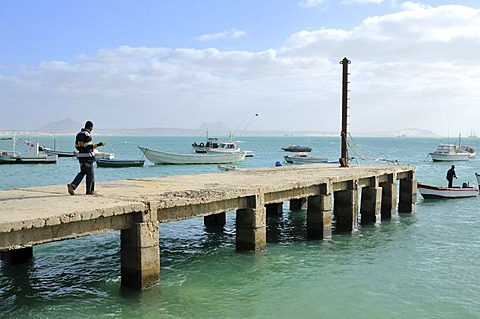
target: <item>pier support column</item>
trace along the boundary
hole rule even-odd
[[[396,213],[397,201],[397,195],[396,191],[397,188],[395,183],[385,182],[380,184],[382,191],[381,215],[382,219],[390,219],[395,218]]]
[[[400,181],[400,190],[398,207],[398,211],[404,213],[410,213],[414,212],[414,208],[417,201],[417,184],[416,180],[412,179],[404,179]]]
[[[204,225],[207,227],[223,227],[226,223],[226,212],[221,212],[223,213],[219,213],[210,215],[204,217]]]
[[[266,212],[267,216],[281,216],[283,213],[283,202],[281,203],[277,203],[267,204],[266,207]]]
[[[307,204],[308,202],[306,198],[300,198],[298,199],[292,199],[291,198],[289,207],[291,211],[295,211],[307,209]]]
[[[382,188],[378,187],[363,187],[361,194],[361,206],[360,210],[361,218],[361,224],[375,223],[379,223],[381,220]]]
[[[264,205],[264,194],[259,192],[256,195],[249,198],[249,208],[241,209],[237,210],[236,215],[236,249],[239,251],[259,251],[265,248],[266,244],[266,209]]]
[[[127,229],[121,230],[121,280],[122,286],[134,289],[139,290],[157,282],[160,277],[160,261],[159,238],[159,225],[158,221],[148,221],[146,222],[134,223],[131,228]]]
[[[2,252],[0,254],[0,258],[1,260],[6,262],[10,262],[14,264],[17,264],[25,262],[29,260],[33,257],[33,247],[27,247],[19,249],[18,249]]]
[[[348,231],[349,232],[353,232],[357,231],[358,227],[358,190],[346,190],[338,191],[334,193],[334,212],[336,219],[336,230],[340,232]]]
[[[307,235],[308,239],[330,239],[332,235],[332,197],[331,193],[326,195],[321,195],[308,197],[307,218]]]

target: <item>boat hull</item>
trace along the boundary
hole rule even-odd
[[[144,165],[145,160],[127,160],[107,159],[96,159],[97,167],[117,168],[122,167],[143,167]]]
[[[74,151],[64,151],[48,150],[49,149],[45,150],[45,153],[49,155],[56,155],[59,157],[76,157],[78,152]]]
[[[447,187],[426,185],[424,184],[418,183],[417,186],[418,189],[423,198],[428,199],[436,199],[443,198],[447,199],[458,198],[475,197],[478,193],[478,187],[453,187],[451,188]]]
[[[433,161],[438,161],[436,162],[443,161],[468,161],[469,157],[470,159],[470,154],[468,153],[454,154],[446,154],[430,153],[430,155]]]
[[[469,147],[468,148],[471,152],[466,152],[466,147],[462,149],[462,147],[452,144],[439,144],[434,152],[429,153],[433,161],[439,162],[440,161],[467,161],[472,156],[473,148]]]
[[[293,164],[301,164],[320,163],[326,163],[328,162],[328,158],[306,155],[308,156],[301,156],[295,155],[297,156],[290,156],[286,155],[284,156],[285,162]]]
[[[246,155],[244,152],[234,153],[208,153],[204,154],[200,153],[190,154],[182,154],[163,152],[150,149],[144,147],[138,146],[144,155],[152,162],[156,164],[226,164],[244,160]]]
[[[0,164],[53,164],[57,163],[58,157],[59,156],[53,155],[46,155],[44,156],[35,156],[31,157],[27,156],[0,156]]]
[[[289,152],[311,152],[312,150],[312,148],[307,146],[291,145],[287,147],[282,147],[282,150]]]

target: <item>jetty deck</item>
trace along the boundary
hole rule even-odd
[[[117,230],[121,230],[121,267],[122,285],[136,289],[140,289],[158,281],[160,270],[159,224],[203,216],[206,226],[225,224],[225,212],[236,211],[236,249],[259,251],[266,246],[266,215],[281,213],[284,201],[290,201],[291,209],[306,209],[308,239],[329,239],[332,233],[332,220],[335,219],[335,231],[355,231],[360,223],[377,223],[386,218],[393,218],[397,211],[409,213],[413,211],[417,196],[414,166],[354,166],[342,168],[334,164],[310,164],[298,166],[289,166],[188,175],[121,180],[96,183],[97,196],[84,195],[84,184],[80,185],[74,197],[68,194],[65,184],[39,187],[22,188],[0,191],[0,249],[2,261],[21,261],[31,257],[35,245]]]

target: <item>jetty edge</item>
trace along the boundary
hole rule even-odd
[[[283,202],[290,201],[290,210],[307,209],[307,239],[329,239],[332,235],[332,221],[335,217],[335,232],[356,232],[359,224],[380,223],[382,219],[394,219],[397,213],[413,213],[417,199],[417,185],[414,166],[351,166],[343,169],[336,164],[305,164],[307,165],[261,168],[230,172],[221,172],[161,177],[139,178],[95,183],[100,195],[93,196],[80,194],[71,197],[66,191],[64,184],[38,187],[20,188],[0,191],[0,249],[1,259],[12,264],[29,260],[33,255],[33,246],[45,243],[120,230],[121,242],[121,286],[139,290],[160,281],[160,269],[159,224],[203,216],[206,227],[225,225],[225,212],[236,211],[236,250],[241,251],[262,251],[266,245],[266,216],[283,213]]]

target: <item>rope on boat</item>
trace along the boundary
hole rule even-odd
[[[381,157],[374,157],[372,153],[364,150],[369,156],[364,157],[356,150],[361,148],[360,147],[354,140],[350,133],[348,133],[349,137],[347,140],[347,145],[349,148],[357,157],[358,158],[362,160],[366,160],[367,159],[375,161],[383,161],[393,165],[399,165],[399,164],[398,160],[393,160]],[[352,144],[350,142],[351,140]]]

